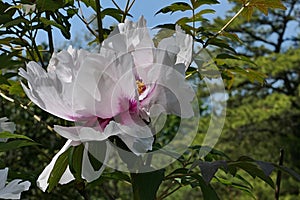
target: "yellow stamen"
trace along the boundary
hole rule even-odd
[[[138,90],[139,95],[140,95],[145,91],[146,87],[144,83],[138,80],[136,80],[136,82]]]

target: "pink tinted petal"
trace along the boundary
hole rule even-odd
[[[22,87],[29,98],[37,105],[44,110],[52,114],[67,120],[73,121],[75,118],[79,118],[82,116],[75,113],[73,107],[72,102],[70,99],[69,95],[65,95],[66,90],[70,90],[69,86],[66,82],[65,84],[59,80],[57,76],[50,75],[40,66],[34,62],[29,62],[27,65],[27,72],[23,69],[19,69],[19,75],[27,79],[29,88],[27,88],[22,82]]]
[[[152,106],[157,105],[156,107],[161,108],[161,112],[165,112],[168,114],[174,114],[181,117],[186,118],[193,116],[193,111],[191,103],[194,97],[194,92],[190,85],[185,81],[185,76],[181,73],[185,67],[183,64],[178,64],[174,66],[160,65],[156,65],[150,72],[149,80],[153,80],[155,82],[156,86],[153,90],[146,98],[141,101],[141,106],[146,108],[150,111]]]
[[[136,89],[135,77],[133,73],[133,61],[131,56],[127,54],[117,57],[110,55],[110,60],[105,63],[101,62],[102,56],[95,54],[85,59],[85,65],[92,66],[98,66],[98,68],[90,68],[86,70],[84,69],[81,70],[81,75],[78,81],[79,87],[86,88],[86,90],[99,92],[101,95],[101,99],[95,101],[94,104],[88,103],[88,107],[85,108],[91,113],[101,118],[110,118],[114,116],[123,111],[123,109],[128,109],[128,107],[124,108],[121,106],[124,99],[133,99],[137,98]],[[82,79],[89,77],[93,83],[91,87],[85,84],[85,82],[80,80],[82,75]],[[90,73],[90,76],[85,75]]]

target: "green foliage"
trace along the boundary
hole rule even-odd
[[[157,191],[160,185],[164,178],[164,169],[163,169],[155,171],[144,173],[131,173],[131,181],[134,194],[134,199],[139,200],[143,199],[146,200],[150,200],[155,199]]]
[[[69,162],[67,161],[69,160],[68,156],[71,150],[70,148],[64,152],[60,155],[55,163],[48,180],[49,185],[48,188],[47,192],[51,192],[55,186],[57,186],[58,183],[61,178],[61,177],[65,171],[67,167]]]

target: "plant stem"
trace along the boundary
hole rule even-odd
[[[102,22],[101,11],[101,7],[100,0],[96,0],[95,3],[96,1],[96,11],[97,17],[98,33],[98,38],[100,44],[104,39],[103,30]]]
[[[281,175],[281,170],[279,170],[277,174],[276,182],[275,195],[275,200],[279,200],[280,192]],[[282,166],[283,165],[284,151],[282,148],[280,151],[279,166]]]
[[[50,54],[52,55],[54,51],[53,37],[52,32],[51,26],[48,26],[47,31],[48,35],[49,49]],[[50,16],[49,12],[46,12],[46,17],[49,21],[50,20]]]
[[[41,120],[41,118],[33,113],[34,112],[30,111],[26,105],[24,105],[18,101],[7,96],[0,90],[0,96],[8,101],[13,102],[11,103],[19,104],[19,106],[25,110],[30,114],[34,117],[33,118],[39,122],[43,123],[47,128],[49,130],[52,132],[54,132],[53,128],[45,122]]]
[[[244,4],[242,8],[229,20],[217,33],[207,40],[203,46],[203,48],[206,48],[208,45],[210,40],[217,37],[219,35],[235,20],[241,13],[245,8],[249,6],[250,2],[249,0],[248,2]]]

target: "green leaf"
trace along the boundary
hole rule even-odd
[[[251,0],[249,4],[249,6],[253,6],[257,8],[266,15],[268,15],[268,10],[269,8],[274,9],[281,9],[286,10],[286,7],[282,4],[281,0]]]
[[[53,12],[68,5],[69,3],[70,5],[70,1],[66,0],[58,0],[60,1],[54,0],[37,0],[35,1],[36,5],[38,11],[51,11]]]
[[[251,0],[249,4],[244,8],[243,15],[246,16],[246,17],[248,21],[251,19],[254,9],[255,8],[256,8],[262,12],[266,15],[268,15],[268,9],[279,9],[286,10],[286,7],[282,4],[281,0]]]
[[[222,54],[218,54],[216,57],[216,61],[218,62],[218,59],[224,60],[226,59],[230,59],[244,61],[250,63],[254,65],[256,65],[256,63],[251,60],[250,59],[246,57],[241,55],[242,56],[238,56],[230,54],[225,53],[220,53]]]
[[[19,148],[28,146],[39,145],[38,143],[27,140],[12,140],[14,141],[10,141],[3,143],[5,142],[0,142],[0,152],[3,152]]]
[[[282,171],[290,175],[295,179],[298,181],[300,181],[300,175],[291,169],[287,167],[278,165],[277,164],[273,164],[273,166],[277,168],[277,169]]]
[[[228,38],[232,40],[233,41],[237,42],[241,44],[243,43],[240,39],[236,33],[231,33],[224,31],[221,33],[220,32],[220,36],[223,36]]]
[[[0,85],[4,84],[5,85],[9,85],[9,82],[7,81],[7,77],[6,79],[0,72]]]
[[[159,170],[145,173],[131,173],[131,181],[135,200],[152,200],[156,198],[156,194],[158,189],[164,178],[164,169]]]
[[[174,3],[170,5],[163,8],[154,14],[156,15],[160,13],[167,13],[171,12],[171,14],[178,11],[182,11],[183,13],[183,11],[192,10],[192,9],[188,3],[182,2],[178,2]]]
[[[32,139],[26,136],[12,133],[8,132],[1,132],[0,134],[0,138],[15,139],[24,139],[28,140],[33,141]]]
[[[219,1],[217,0],[190,0],[191,4],[192,4],[194,9],[196,9],[201,6],[206,4],[208,5],[215,4],[219,4]]]
[[[201,169],[201,173],[204,181],[208,184],[214,176],[216,172],[217,172],[220,167],[227,169],[227,165],[226,161],[218,160],[220,161],[210,162],[202,162],[202,161],[198,163],[199,168]]]
[[[196,22],[201,21],[199,22],[207,21],[207,19],[202,16],[204,14],[215,13],[215,10],[211,9],[205,9],[203,10],[202,10],[195,14],[194,16],[190,17],[184,17],[178,20],[177,20],[176,24],[184,24],[194,22]]]
[[[26,19],[22,17],[18,17],[4,24],[3,27],[7,27],[8,28],[10,27],[19,25],[23,23],[26,24],[30,24],[30,22]]]
[[[239,161],[229,162],[227,163],[229,168],[231,167],[235,167],[243,169],[245,171],[253,177],[253,178],[258,177],[268,184],[273,188],[275,187],[274,184],[273,180],[268,176],[264,173],[264,171],[254,162],[250,161],[238,160]]]
[[[108,181],[108,180],[112,180],[123,181],[129,183],[131,182],[131,180],[129,176],[125,173],[118,171],[108,172],[104,171],[101,175],[100,178],[94,181],[86,187],[90,187],[92,188],[97,185],[99,185]]]
[[[84,147],[82,144],[77,146],[71,147],[71,148],[69,156],[69,166],[70,170],[76,179],[81,180],[82,163],[82,159]]]
[[[234,49],[231,47],[230,46],[227,42],[218,38],[211,38],[208,40],[208,44],[211,45],[226,49],[227,49],[235,53],[235,49]]]
[[[163,24],[155,26],[153,29],[163,28],[173,30],[175,30],[175,24],[171,24],[169,23],[167,24]]]
[[[203,195],[203,199],[206,200],[219,200],[219,198],[216,192],[211,185],[206,183],[203,178],[199,175],[193,175],[193,177],[197,179]]]
[[[10,86],[8,90],[10,95],[17,95],[21,97],[25,97],[25,94],[23,88],[22,89],[21,85],[19,81],[12,81],[10,80],[9,82],[11,86]]]
[[[70,148],[67,150],[59,156],[50,174],[48,181],[49,184],[47,192],[51,192],[58,183],[61,178],[61,177],[65,171],[68,165],[69,161],[68,155],[69,155],[71,150]]]
[[[81,0],[81,2],[83,2],[87,7],[91,7],[94,11],[97,11],[96,3],[95,0]]]
[[[101,17],[104,18],[106,16],[110,16],[117,20],[119,22],[121,22],[124,12],[118,9],[114,8],[108,8],[104,9],[101,13]],[[132,17],[132,15],[128,14],[126,15]]]

